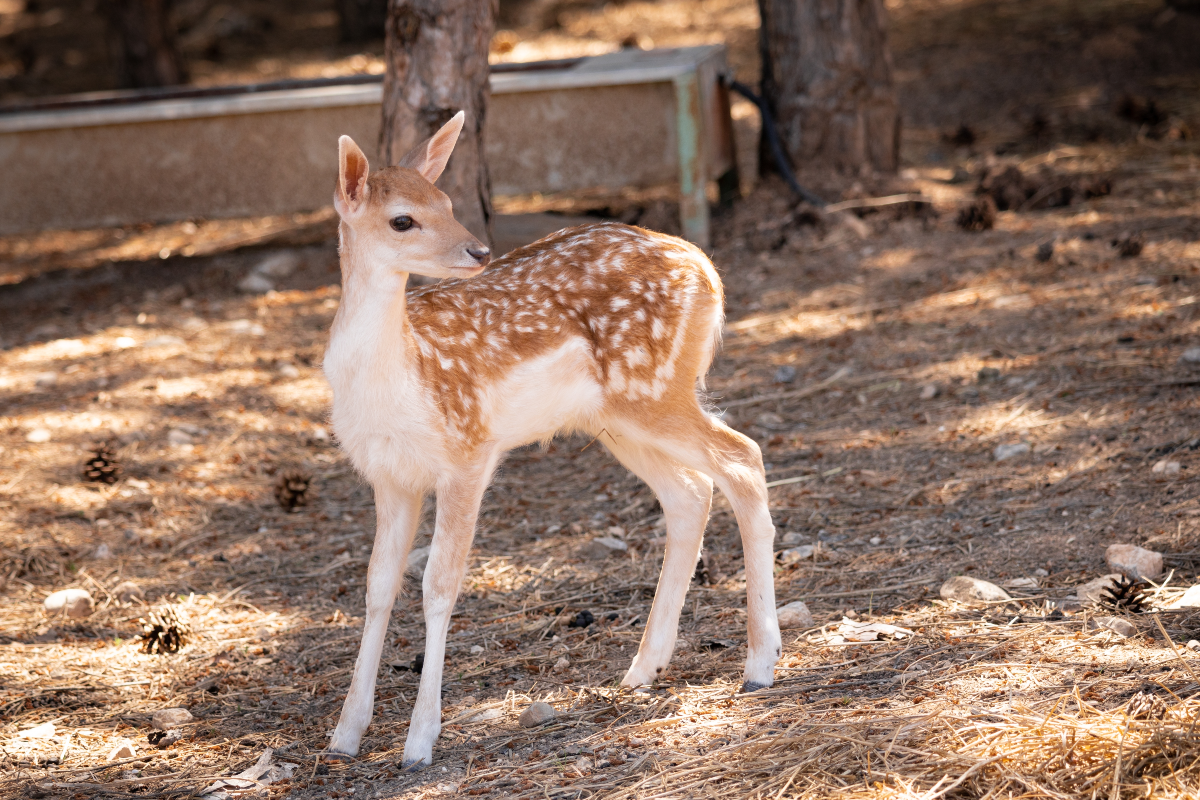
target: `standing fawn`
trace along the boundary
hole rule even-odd
[[[482,495],[505,451],[571,430],[599,437],[617,459],[652,487],[665,511],[667,539],[662,571],[642,641],[621,685],[637,687],[655,681],[672,656],[681,608],[698,556],[715,483],[729,499],[741,530],[747,586],[748,653],[743,678],[746,691],[769,686],[782,647],[774,602],[772,524],[760,451],[753,442],[702,411],[696,392],[713,358],[723,319],[722,285],[703,252],[678,238],[606,222],[563,230],[500,258],[485,272],[491,252],[454,219],[449,198],[433,186],[449,159],[465,118],[461,112],[396,166],[369,175],[368,159],[349,137],[341,136],[335,206],[340,218],[341,304],[332,326],[324,369],[333,390],[332,423],[341,444],[375,491],[378,525],[367,577],[365,625],[352,682],[329,750],[354,757],[372,715],[375,681],[386,631],[426,492],[436,492],[436,523],[423,582],[427,648],[404,753],[405,767],[431,763],[433,745],[440,732],[441,682],[448,625],[465,571]],[[405,293],[409,273],[452,280]]]

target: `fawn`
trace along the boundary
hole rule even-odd
[[[382,646],[426,492],[436,492],[436,523],[423,582],[426,641],[424,664],[404,751],[405,768],[429,764],[441,724],[441,683],[448,626],[465,571],[481,499],[505,451],[574,430],[598,436],[616,458],[652,487],[665,513],[667,536],[663,566],[640,647],[621,684],[634,687],[650,683],[663,671],[672,655],[680,612],[699,554],[715,483],[729,499],[741,530],[747,585],[748,654],[743,677],[746,691],[770,686],[781,648],[773,588],[773,531],[761,454],[754,442],[703,411],[696,394],[715,352],[723,320],[723,289],[714,267],[699,249],[680,239],[620,224],[604,223],[565,229],[490,263],[490,251],[454,219],[450,199],[434,186],[450,156],[464,121],[462,111],[395,166],[370,174],[366,156],[348,136],[339,139],[339,175],[335,195],[343,292],[323,366],[333,391],[332,423],[342,446],[375,491],[378,525],[367,576],[365,625],[352,680],[329,750],[352,758],[369,723]],[[410,273],[452,279],[405,294]]]

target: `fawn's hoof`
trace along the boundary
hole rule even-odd
[[[768,688],[772,685],[768,683],[762,683],[751,681],[746,681],[742,684],[741,693],[748,693]]]
[[[323,760],[330,762],[345,763],[351,762],[355,759],[355,755],[337,751],[327,751],[322,754]]]
[[[402,770],[411,773],[415,773],[420,771],[431,764],[431,761],[423,759],[412,759],[402,761]]]

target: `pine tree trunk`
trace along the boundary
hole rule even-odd
[[[169,19],[171,0],[113,0],[101,4],[115,35],[113,39],[119,84],[123,88],[159,87],[186,83],[187,76],[183,61],[176,47],[175,34]]]
[[[774,116],[784,150],[795,168],[830,166],[842,171],[858,172],[867,169],[891,172],[898,167],[900,122],[893,86],[891,60],[886,39],[886,13],[883,0],[758,0],[761,17],[762,94]],[[764,136],[760,148],[762,171],[774,171],[774,163]]]
[[[434,133],[459,110],[466,111],[466,121],[452,157],[437,185],[452,199],[457,219],[482,241],[491,242],[491,213],[490,184],[484,152],[484,135],[488,98],[488,51],[497,12],[497,0],[392,0],[388,13],[385,47],[387,70],[383,86],[383,116],[380,147],[381,156],[388,165],[396,163],[411,148]]]

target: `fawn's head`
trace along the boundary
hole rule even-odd
[[[334,203],[342,224],[342,248],[354,248],[359,257],[354,261],[368,269],[419,274],[436,278],[462,278],[477,275],[490,261],[490,250],[454,219],[450,199],[433,185],[446,166],[466,116],[460,111],[435,134],[408,153],[398,164],[370,175],[366,156],[349,136],[339,138],[339,174]]]

